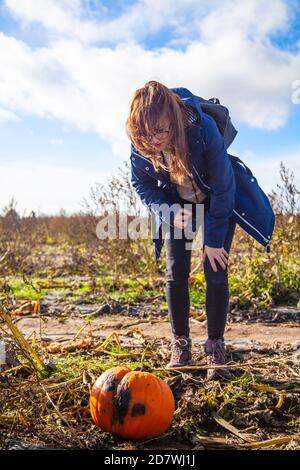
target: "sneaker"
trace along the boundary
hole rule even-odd
[[[226,364],[226,350],[224,341],[221,339],[208,339],[204,345],[204,349],[207,356],[207,365],[217,366],[221,365]],[[227,367],[216,369],[207,369],[207,380],[216,380],[222,377],[228,379],[230,379],[232,375]]]
[[[166,366],[166,368],[174,368],[182,366],[190,365],[192,363],[191,348],[191,339],[186,336],[182,335],[183,336],[176,336],[172,339],[171,344],[171,357],[170,361]]]

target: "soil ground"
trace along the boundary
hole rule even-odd
[[[225,337],[228,342],[252,341],[270,346],[276,342],[281,343],[282,345],[295,343],[300,340],[300,324],[296,323],[289,323],[271,324],[252,322],[254,323],[228,323],[225,332]],[[105,315],[100,318],[89,320],[91,324],[93,332],[96,336],[107,336],[114,331],[117,331],[119,335],[126,335],[126,333],[134,328],[142,330],[145,336],[149,337],[162,338],[167,339],[171,337],[171,324],[165,319],[146,320],[144,319],[132,319],[123,315]],[[62,322],[59,319],[53,318],[42,319],[42,336],[53,340],[58,339],[68,338],[76,333],[88,320],[73,317]],[[190,323],[190,332],[191,338],[195,341],[201,341],[206,339],[207,326],[206,321],[202,322],[191,318]],[[26,336],[30,335],[33,331],[39,332],[40,326],[40,319],[24,317],[18,320],[18,326]]]

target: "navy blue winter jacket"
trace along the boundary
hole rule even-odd
[[[209,208],[206,212],[204,222],[204,244],[210,247],[223,248],[229,221],[231,217],[248,233],[253,237],[269,251],[275,222],[275,216],[269,200],[259,185],[256,178],[248,167],[238,158],[228,153],[223,138],[215,121],[212,117],[201,109],[200,99],[185,88],[171,88],[171,90],[179,95],[186,105],[192,106],[199,114],[200,120],[196,126],[188,128],[187,137],[194,179],[199,187],[210,199]],[[154,217],[152,217],[152,232],[156,260],[159,259],[164,240],[161,229],[163,220],[162,212],[155,208],[164,203],[170,206],[180,200],[176,185],[171,182],[167,172],[155,170],[151,161],[136,150],[133,144],[131,144],[131,181],[142,202],[152,210]]]

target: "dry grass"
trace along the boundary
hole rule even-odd
[[[141,331],[134,329],[128,332],[125,347],[116,332],[105,339],[92,336],[88,328],[82,328],[74,338],[90,338],[86,350],[74,348],[73,352],[52,354],[47,351],[47,345],[40,342],[34,337],[24,343],[20,332],[13,328],[7,314],[2,319],[2,335],[9,346],[9,365],[3,366],[0,378],[0,436],[1,448],[7,448],[15,441],[27,442],[34,446],[44,446],[54,448],[125,448],[154,448],[158,446],[184,446],[190,449],[201,447],[220,449],[224,448],[249,449],[263,448],[300,449],[300,444],[298,439],[300,410],[300,363],[291,349],[266,349],[262,351],[243,352],[231,349],[229,366],[234,374],[230,381],[207,381],[205,375],[206,371],[205,358],[200,350],[195,351],[196,365],[170,371],[163,368],[169,353],[169,342],[144,337]],[[120,364],[153,372],[167,381],[173,390],[176,402],[176,411],[172,425],[166,434],[159,438],[137,443],[123,441],[96,428],[93,423],[89,411],[89,390],[95,379],[106,369]]]

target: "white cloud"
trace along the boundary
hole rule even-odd
[[[8,110],[0,108],[0,124],[10,121],[18,121],[20,120],[18,116],[14,113]]]
[[[21,1],[17,0],[5,0],[5,5],[9,12],[20,22],[23,27],[30,26],[31,23],[38,22],[45,28],[60,34],[68,34],[75,36],[75,30],[79,35],[82,30],[82,23],[80,19],[81,0],[25,0]]]
[[[116,154],[128,146],[124,125],[127,116],[129,100],[134,90],[153,77],[157,77],[169,87],[184,86],[196,94],[206,97],[217,96],[230,110],[233,119],[261,129],[276,129],[286,123],[291,105],[291,83],[299,76],[300,64],[300,52],[293,53],[274,48],[269,39],[269,35],[288,28],[289,17],[292,13],[284,0],[273,0],[271,10],[269,1],[255,0],[216,0],[212,2],[191,0],[155,2],[142,0],[130,6],[115,19],[108,20],[103,6],[103,19],[95,21],[92,16],[82,14],[83,10],[87,11],[87,2],[76,0],[28,0],[20,2],[16,0],[6,0],[6,6],[22,23],[37,21],[57,35],[48,46],[32,49],[25,42],[0,34],[0,104],[15,113],[19,112],[36,115],[42,118],[59,119],[65,127],[74,126],[84,131],[91,130],[111,143]],[[171,25],[175,32],[172,39],[179,42],[187,35],[190,39],[183,50],[175,50],[168,46],[149,51],[136,42],[140,39]],[[88,39],[117,41],[116,47],[102,47],[88,44]]]
[[[171,27],[174,32],[182,36],[190,35],[194,28],[193,17],[206,14],[215,5],[220,4],[220,0],[201,1],[197,0],[165,0],[161,2],[154,2],[150,0],[140,0],[128,5],[119,3],[120,15],[114,19],[109,18],[109,8],[102,4],[100,0],[37,0],[5,0],[5,5],[8,11],[21,22],[24,28],[34,22],[37,22],[50,32],[77,39],[83,42],[108,42],[117,43],[121,41],[130,41],[144,38],[148,35],[156,33],[166,26]],[[186,23],[189,17],[189,24]]]
[[[211,41],[220,36],[220,27],[222,24],[222,36],[230,36],[233,31],[241,37],[245,37],[265,39],[266,35],[273,32],[287,30],[289,26],[289,11],[286,3],[280,0],[272,0],[272,8],[270,11],[270,4],[269,0],[246,0],[240,1],[232,0],[228,0],[219,4],[219,7],[213,10],[203,19],[199,20],[199,27],[201,31],[202,37],[205,41]]]
[[[90,192],[90,188],[97,182],[104,182],[108,175],[102,171],[96,172],[84,167],[61,166],[42,163],[39,161],[28,161],[24,162],[16,161],[5,162],[0,164],[1,183],[0,188],[0,200],[2,205],[0,210],[7,204],[12,197],[18,202],[17,209],[22,215],[24,212],[28,215],[32,209],[38,213],[57,214],[63,207],[68,213],[77,212],[82,209],[81,204],[84,198],[88,198]]]

